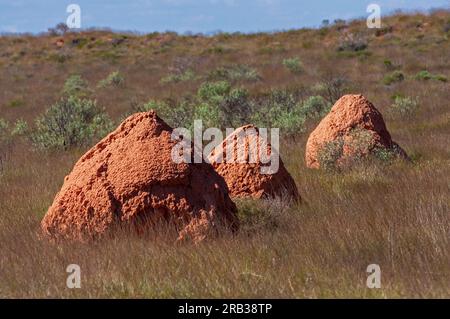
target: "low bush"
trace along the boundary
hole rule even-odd
[[[180,73],[170,74],[160,80],[160,83],[163,84],[176,83],[183,82],[195,79],[196,77],[195,73],[191,70],[190,69]]]
[[[115,71],[111,73],[106,77],[106,78],[100,81],[99,82],[97,86],[97,87],[102,88],[113,86],[117,87],[123,85],[124,83],[124,78],[120,72],[119,71]]]
[[[415,75],[415,79],[420,81],[437,80],[443,82],[447,82],[447,78],[445,75],[439,74],[433,74],[426,70],[422,70]]]
[[[16,108],[20,107],[24,105],[24,102],[22,98],[16,98],[12,100],[8,103],[8,106],[12,108]]]
[[[383,78],[383,83],[386,85],[391,85],[391,84],[403,81],[405,78],[403,72],[397,70],[387,75]]]
[[[400,115],[402,116],[411,115],[417,111],[418,107],[418,102],[416,98],[406,97],[401,96],[397,96],[395,97],[394,98],[394,102],[391,106],[390,111],[395,115]]]
[[[29,130],[28,123],[22,119],[18,119],[11,130],[11,135],[14,136],[26,136],[29,132]]]
[[[338,160],[342,157],[343,153],[344,140],[343,138],[339,138],[334,141],[329,142],[322,146],[318,154],[318,161],[321,168],[327,171],[333,171],[338,169]]]
[[[257,99],[252,102],[254,111],[251,117],[251,122],[260,127],[264,127],[268,128],[273,127],[280,128],[285,133],[290,134],[303,131],[306,118],[302,111],[302,104],[292,93],[285,90],[274,90],[267,94],[266,94]]]
[[[104,137],[112,128],[112,123],[108,116],[105,114],[103,109],[97,106],[95,101],[94,101],[73,96],[62,99],[49,108],[43,115],[36,120],[35,127],[31,135],[31,140],[36,147],[44,149],[67,149],[74,146],[80,146],[88,144],[92,142],[92,140]]]
[[[305,116],[306,118],[315,119],[324,117],[330,110],[332,105],[325,100],[322,96],[311,96],[303,103],[302,108],[302,112]]]
[[[338,51],[346,51],[355,52],[362,51],[368,48],[368,42],[366,37],[362,34],[359,34],[347,33],[343,35],[342,35],[340,39],[340,42],[338,46]]]
[[[81,97],[85,97],[89,95],[90,91],[88,87],[88,83],[80,76],[82,75],[75,74],[68,77],[64,84],[63,90],[62,94],[66,97],[74,96]]]
[[[315,85],[314,90],[316,94],[322,96],[329,104],[333,104],[345,94],[349,89],[350,84],[348,78],[344,76],[331,73],[327,73],[321,77],[320,82]]]
[[[226,67],[221,67],[211,72],[208,77],[209,79],[216,80],[239,81],[239,80],[253,82],[260,80],[261,78],[257,70],[247,65],[239,64],[241,65],[237,65]]]
[[[160,101],[152,100],[145,104],[140,105],[134,108],[134,112],[146,112],[152,110],[156,111],[159,117],[163,118],[170,126],[174,128],[183,127],[190,127],[192,121],[193,115],[193,110],[190,103],[183,101],[179,103],[170,100],[164,101]]]
[[[302,64],[299,58],[298,57],[294,57],[292,58],[284,59],[282,63],[287,69],[293,73],[300,73],[302,70]]]
[[[249,100],[249,96],[247,90],[239,88],[232,88],[228,82],[224,81],[217,82],[207,82],[201,85],[197,94],[197,98],[200,102],[199,106],[195,108],[195,119],[202,119],[206,125],[210,124],[214,127],[226,128],[227,127],[237,127],[248,123],[252,111],[252,107]]]
[[[423,70],[419,72],[415,75],[415,79],[418,80],[420,80],[425,81],[433,79],[434,76],[429,72],[425,70]]]

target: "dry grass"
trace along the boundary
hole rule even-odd
[[[384,113],[387,124],[394,138],[413,158],[413,163],[365,163],[339,174],[306,169],[303,161],[306,138],[316,123],[310,123],[306,132],[282,143],[283,160],[296,181],[304,202],[297,205],[287,205],[284,201],[260,202],[239,202],[243,230],[234,237],[222,238],[195,246],[189,244],[175,245],[163,239],[140,238],[125,232],[91,245],[65,244],[55,245],[39,239],[39,223],[66,175],[85,149],[58,153],[45,153],[32,150],[28,142],[16,142],[0,179],[0,297],[201,297],[272,297],[276,298],[375,297],[431,297],[450,298],[450,150],[447,143],[450,139],[449,85],[438,81],[418,82],[408,77],[423,69],[450,76],[449,41],[442,31],[444,23],[450,18],[448,11],[428,16],[392,16],[387,23],[394,26],[394,33],[380,38],[371,37],[368,57],[346,56],[337,53],[338,31],[331,28],[324,36],[315,30],[303,30],[281,34],[205,38],[167,37],[162,40],[144,36],[131,36],[121,48],[96,43],[92,48],[68,49],[72,57],[69,62],[58,63],[46,58],[58,51],[48,37],[0,38],[0,87],[0,115],[11,121],[20,118],[30,121],[56,100],[69,73],[77,72],[94,84],[117,68],[125,76],[125,87],[96,92],[96,98],[116,120],[129,110],[131,100],[145,101],[150,98],[176,97],[196,90],[201,79],[179,84],[163,85],[158,81],[168,74],[171,61],[180,55],[195,59],[195,74],[205,74],[219,66],[239,62],[257,69],[264,79],[255,83],[243,83],[254,95],[275,87],[311,86],[319,80],[321,70],[330,66],[350,79],[354,90],[363,93]],[[418,97],[420,104],[419,112],[408,119],[389,114],[388,108],[395,93]],[[408,75],[406,80],[388,87],[381,83],[386,73],[383,59],[390,59]],[[66,266],[73,263],[80,264],[82,272],[82,289],[66,289]],[[382,290],[366,289],[367,266],[374,263],[382,268]],[[305,70],[297,76],[286,71],[281,64],[284,58],[300,56]],[[112,59],[101,56],[112,50],[125,53],[123,57]],[[11,107],[9,101],[19,98],[23,100],[23,106]],[[110,34],[94,33],[83,37],[108,38]],[[361,22],[354,22],[349,30],[361,28]],[[429,24],[417,29],[417,21]]]

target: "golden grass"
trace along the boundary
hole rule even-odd
[[[309,123],[306,132],[282,143],[283,160],[296,181],[304,203],[288,206],[282,201],[261,202],[239,201],[242,229],[235,237],[226,237],[197,245],[176,245],[163,239],[139,238],[124,231],[115,237],[87,245],[65,243],[56,245],[39,239],[39,223],[60,187],[65,176],[85,149],[59,153],[35,152],[27,142],[16,142],[0,180],[0,297],[128,297],[198,298],[213,297],[245,298],[252,297],[301,298],[355,297],[359,298],[450,297],[450,150],[448,146],[450,135],[448,102],[450,98],[449,84],[435,81],[419,82],[409,78],[422,69],[449,76],[449,40],[441,29],[450,16],[448,12],[439,12],[429,16],[415,15],[390,17],[387,23],[394,26],[394,34],[371,39],[369,45],[370,56],[364,58],[338,55],[335,49],[339,33],[333,28],[323,36],[313,29],[278,34],[204,38],[177,37],[166,39],[165,50],[153,37],[131,36],[122,48],[111,48],[107,43],[68,50],[73,58],[62,64],[46,58],[57,51],[49,37],[25,37],[21,40],[0,37],[0,50],[5,53],[0,57],[0,115],[12,121],[22,117],[30,122],[59,97],[65,77],[71,73],[80,73],[93,85],[113,71],[118,70],[125,76],[125,87],[94,92],[97,99],[116,120],[129,111],[131,99],[144,102],[151,98],[178,97],[196,90],[201,79],[187,83],[162,85],[159,80],[168,74],[173,59],[181,55],[196,60],[195,73],[203,76],[218,66],[234,63],[248,64],[258,70],[264,80],[254,83],[243,83],[254,95],[276,87],[312,86],[319,80],[322,70],[333,70],[349,77],[354,92],[362,92],[382,111],[393,137],[414,159],[412,163],[366,163],[338,174],[306,169],[303,158],[306,139],[316,123]],[[419,112],[408,119],[389,114],[388,107],[395,92],[418,97],[420,104]],[[382,84],[383,76],[388,73],[383,64],[385,58],[399,65],[408,77],[403,82],[387,87]],[[66,289],[66,266],[73,263],[80,264],[82,273],[82,289]],[[367,265],[376,263],[382,267],[382,289],[371,290],[366,287]],[[299,75],[294,75],[282,68],[282,59],[299,55],[305,70]],[[110,34],[93,32],[82,36],[104,41]],[[112,50],[126,55],[112,60],[103,55]],[[10,108],[8,103],[19,96],[25,105]],[[218,46],[225,47],[224,53],[207,50]],[[362,27],[361,21],[350,25],[351,31]],[[417,21],[429,24],[422,29],[416,28]],[[25,50],[25,55],[12,59],[19,50]]]

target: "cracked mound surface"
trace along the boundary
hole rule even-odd
[[[284,166],[283,162],[275,152],[265,138],[260,138],[259,129],[252,125],[247,125],[236,130],[231,134],[218,146],[212,151],[208,157],[209,162],[213,165],[215,169],[225,180],[228,186],[231,196],[235,198],[260,198],[280,196],[300,200],[300,197],[295,182]],[[279,166],[274,166],[274,170],[269,170],[270,163],[259,155],[259,150],[266,150],[266,154],[270,156],[274,152],[279,158]],[[264,174],[263,172],[271,174]]]
[[[347,159],[355,156],[360,157],[366,156],[376,150],[383,149],[394,151],[397,155],[403,158],[407,158],[406,154],[396,143],[392,141],[391,136],[387,129],[381,113],[375,107],[375,106],[362,95],[345,95],[336,102],[327,116],[319,124],[309,137],[306,148],[306,163],[309,168],[320,168],[320,153],[327,144],[342,140],[342,153],[337,161],[342,163]]]
[[[144,113],[138,113],[129,117],[115,130],[85,154],[76,164],[72,172],[66,177],[62,187],[41,223],[43,233],[54,239],[72,239],[84,241],[95,238],[106,233],[116,225],[138,223],[141,229],[151,232],[151,227],[161,221],[168,222],[176,227],[180,239],[191,239],[197,242],[223,228],[236,230],[238,226],[236,207],[229,197],[225,182],[214,170],[212,166],[206,163],[198,164],[175,164],[171,157],[172,148],[177,142],[171,140],[172,129],[152,111]]]

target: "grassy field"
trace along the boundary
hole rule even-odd
[[[173,245],[170,235],[140,238],[125,232],[89,245],[68,243],[55,245],[40,238],[39,223],[75,162],[96,140],[84,145],[61,149],[43,150],[35,147],[27,133],[14,135],[0,146],[0,297],[108,297],[193,298],[215,297],[332,298],[355,297],[359,298],[450,297],[450,84],[450,11],[440,11],[427,15],[395,15],[384,19],[382,31],[368,30],[363,20],[317,29],[305,29],[272,34],[220,34],[212,37],[165,34],[136,35],[94,31],[53,36],[0,36],[0,117],[12,127],[21,119],[28,124],[28,133],[33,131],[36,119],[61,97],[66,78],[77,73],[88,83],[85,94],[102,106],[115,124],[142,104],[154,99],[175,105],[183,100],[192,100],[202,83],[224,78],[234,87],[247,89],[250,101],[263,100],[272,89],[287,90],[300,101],[317,94],[331,100],[328,82],[338,78],[346,79],[338,92],[364,94],[382,113],[393,138],[411,156],[412,162],[363,161],[344,171],[316,171],[305,168],[304,155],[306,139],[321,118],[307,118],[295,134],[282,134],[281,153],[288,170],[294,178],[304,201],[297,205],[282,200],[237,202],[243,227],[237,235],[208,241],[196,246],[189,244]],[[82,289],[66,288],[66,266],[77,263],[81,267]],[[382,288],[373,290],[366,287],[368,264],[380,264]],[[356,49],[346,46],[362,42],[366,47]],[[363,38],[350,41],[346,39],[349,34]],[[58,39],[64,39],[63,47],[55,45]]]

